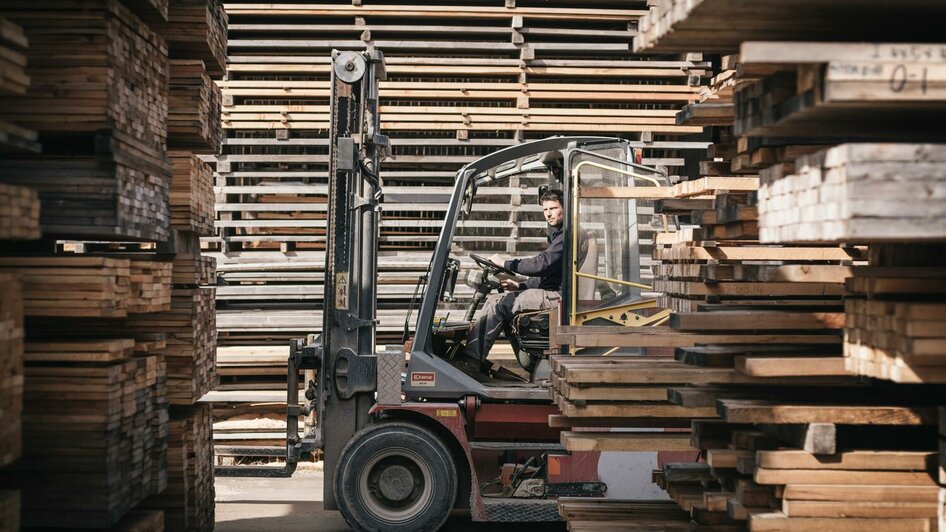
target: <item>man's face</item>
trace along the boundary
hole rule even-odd
[[[563,220],[563,210],[560,202],[553,200],[547,200],[542,203],[544,217],[549,224],[555,227],[561,227]]]

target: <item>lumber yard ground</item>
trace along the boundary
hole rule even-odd
[[[268,531],[291,532],[341,532],[350,530],[338,511],[323,511],[322,503],[323,474],[320,463],[302,464],[291,478],[281,479],[219,477],[215,478],[216,500],[216,532],[251,532]],[[470,523],[468,516],[456,515],[447,522],[443,530],[471,532],[504,532],[508,531],[525,532],[533,531],[554,532],[565,530],[565,524],[520,524],[498,525],[494,523]]]

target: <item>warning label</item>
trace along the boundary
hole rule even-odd
[[[411,372],[411,385],[418,387],[433,387],[436,383],[436,374],[433,372]]]

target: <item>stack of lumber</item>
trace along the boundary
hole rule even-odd
[[[671,503],[663,502],[624,501],[610,499],[562,497],[558,499],[558,509],[561,516],[568,521],[568,530],[572,532],[595,532],[603,530],[639,529],[643,530],[690,531],[689,516]]]
[[[215,263],[215,258],[202,255],[198,253],[179,253],[174,256],[172,276],[172,281],[174,285],[212,285],[216,282]]]
[[[15,274],[2,272],[0,276],[0,466],[4,466],[18,459],[21,453],[21,422],[23,387],[23,361],[24,315],[22,293],[18,278]]]
[[[845,352],[849,369],[859,374],[901,383],[946,383],[946,326],[946,308],[943,304],[943,298],[946,293],[946,277],[941,262],[945,248],[940,245],[889,244],[871,246],[870,266],[856,268],[847,283],[852,296],[846,302],[845,306],[848,322],[845,329]]]
[[[91,341],[74,340],[68,343],[28,343],[24,398],[24,455],[4,476],[4,483],[17,486],[23,493],[23,526],[39,527],[83,526],[105,528],[113,526],[128,511],[161,487],[154,484],[153,466],[154,450],[159,434],[155,422],[155,392],[157,361],[154,356],[128,359],[134,347],[133,340]]]
[[[11,490],[0,490],[0,529],[13,531],[20,530],[20,492]]]
[[[181,231],[186,231],[202,236],[213,235],[214,212],[213,173],[211,166],[189,151],[170,151],[173,171],[169,194],[171,221],[172,227]]]
[[[826,4],[811,0],[795,0],[788,11],[780,0],[759,0],[754,2],[738,3],[727,0],[657,0],[640,22],[638,35],[634,39],[635,51],[724,53],[737,51],[740,43],[761,38],[790,41],[808,41],[829,37],[835,41],[876,42],[879,34],[895,42],[915,42],[918,38],[930,42],[939,42],[936,26],[930,21],[946,13],[944,6],[933,0],[906,0],[898,4],[902,9],[892,13],[884,0],[843,0]]]
[[[169,421],[168,454],[168,488],[162,493],[152,497],[144,503],[143,507],[164,509],[166,529],[193,532],[211,531],[214,526],[214,498],[212,430],[211,407],[207,404],[183,407],[174,407]]]
[[[170,166],[165,171],[154,171],[133,166],[108,153],[95,157],[50,157],[32,160],[15,160],[7,159],[0,161],[0,174],[6,183],[30,187],[37,191],[41,202],[40,222],[43,233],[74,239],[94,239],[167,240],[169,222],[167,198]]]
[[[130,291],[130,265],[128,260],[97,257],[36,256],[32,257],[0,257],[0,269],[19,273],[23,286],[24,302],[27,316],[94,317],[116,318],[127,316]]]
[[[11,0],[0,3],[4,16],[23,26],[30,41],[27,72],[30,77],[30,88],[22,97],[0,98],[3,118],[44,133],[86,133],[101,129],[113,130],[127,153],[160,160],[166,137],[168,60],[165,40],[117,0],[98,0],[79,6],[64,8],[56,4],[32,3],[27,5]],[[90,68],[98,74],[95,82],[88,82],[86,72]]]
[[[759,205],[762,240],[770,242],[856,242],[941,240],[946,238],[946,175],[942,170],[946,157],[946,145],[895,144],[846,144],[799,158],[794,162],[794,174],[782,176],[780,166],[763,171],[764,183],[759,192]]]
[[[196,60],[203,62],[209,75],[215,77],[223,75],[226,69],[227,28],[228,19],[221,0],[176,0],[171,3],[168,14],[168,44],[172,58]],[[210,127],[219,127],[216,123]]]
[[[146,260],[130,260],[130,293],[128,301],[128,313],[148,313],[170,310],[171,294],[172,263],[161,262]]]
[[[139,510],[135,509],[127,513],[125,517],[109,530],[109,532],[163,532],[165,528],[164,515],[163,511],[157,510]]]
[[[7,19],[0,18],[0,95],[22,95],[26,93],[30,80],[24,71],[27,61],[26,50],[28,46],[28,40],[21,27]],[[36,132],[4,120],[0,120],[0,153],[39,152]]]
[[[943,133],[929,122],[942,116],[941,44],[938,31],[924,21],[945,12],[941,2],[907,1],[895,12],[872,0],[823,3],[761,1],[743,4],[721,0],[658,0],[642,22],[635,49],[733,54],[714,74],[722,81],[734,69],[732,116],[704,122],[711,126],[713,166],[728,167],[734,173],[759,172],[762,183],[757,195],[681,218],[681,222],[704,225],[664,238],[664,245],[696,247],[699,239],[717,238],[699,266],[678,260],[658,264],[668,279],[682,276],[706,286],[664,285],[676,294],[663,300],[682,312],[669,320],[674,330],[689,331],[753,328],[796,332],[796,339],[750,346],[710,345],[676,349],[678,361],[709,367],[728,367],[760,379],[759,386],[693,385],[668,390],[670,401],[685,407],[715,406],[720,420],[694,420],[692,444],[703,451],[713,486],[692,509],[691,518],[716,513],[714,525],[764,530],[935,530],[944,527],[943,446],[937,449],[936,406],[942,409],[943,357],[944,211],[940,145]],[[743,256],[752,263],[735,264],[719,238],[740,238],[740,248],[809,254],[817,250],[850,255],[781,263],[782,256]],[[776,290],[742,302],[726,295],[726,283],[739,282],[824,285],[820,294]],[[836,345],[812,345],[800,337],[818,332],[832,336],[844,328],[843,359]],[[698,109],[677,116],[681,124],[699,123]],[[758,245],[747,223],[758,212]],[[794,387],[775,382],[790,376],[799,380]],[[909,35],[895,21],[910,19]],[[811,247],[841,242],[846,248]],[[706,298],[685,294],[705,290]]]
[[[21,27],[7,19],[0,18],[0,93],[21,95],[26,93],[30,80],[24,71],[27,59],[25,53],[29,42]]]
[[[40,234],[39,223],[40,205],[37,193],[27,187],[7,185],[0,182],[0,240],[29,240],[39,238]]]
[[[220,149],[221,131],[220,110],[221,96],[219,88],[208,75],[203,60],[194,60],[172,59],[170,65],[168,132],[168,143],[176,148],[188,148],[197,153],[217,154]]]
[[[154,27],[160,28],[168,21],[169,5],[170,0],[122,0],[122,4],[130,9],[143,21]]]
[[[215,360],[216,332],[214,316],[213,290],[206,288],[193,288],[187,289],[175,288],[173,292],[170,311],[131,317],[124,322],[125,326],[141,331],[167,334],[166,347],[160,351],[167,363],[168,399],[172,405],[191,405],[216,385]]]
[[[134,239],[166,240],[168,236],[167,194],[170,166],[166,153],[168,60],[165,40],[117,0],[97,0],[80,5],[63,7],[57,4],[10,2],[0,3],[4,16],[23,26],[31,45],[26,51],[30,84],[24,95],[0,98],[0,118],[18,124],[2,128],[9,136],[23,139],[28,150],[38,152],[35,136],[16,128],[22,126],[40,132],[44,147],[42,157],[22,155],[20,159],[2,161],[2,181],[36,189],[43,204],[41,219],[43,233],[71,238]]]

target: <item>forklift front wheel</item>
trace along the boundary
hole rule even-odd
[[[366,427],[356,434],[343,450],[335,472],[334,482],[340,510],[347,523],[354,529],[360,531],[435,531],[443,525],[454,505],[457,489],[456,467],[449,451],[436,435],[417,425],[401,422],[388,422]]]

